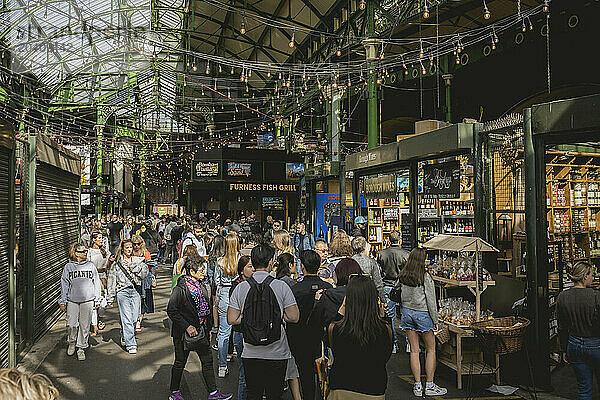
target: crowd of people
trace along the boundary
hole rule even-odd
[[[215,377],[224,378],[229,372],[228,364],[235,349],[239,374],[238,399],[280,399],[284,390],[288,388],[293,399],[384,399],[388,380],[386,365],[389,359],[401,346],[395,327],[396,303],[389,297],[393,288],[402,289],[402,316],[400,324],[410,342],[411,366],[415,378],[414,395],[444,395],[447,390],[434,384],[435,358],[435,341],[433,333],[437,320],[436,300],[422,250],[416,248],[410,254],[401,248],[401,233],[393,232],[390,236],[391,245],[373,258],[359,218],[351,237],[343,230],[336,231],[329,243],[313,236],[302,222],[297,222],[290,231],[285,230],[282,222],[269,217],[262,227],[252,213],[237,220],[178,217],[134,217],[106,216],[98,220],[86,217],[82,222],[81,242],[73,244],[63,273],[60,307],[67,312],[68,354],[84,360],[89,338],[104,329],[104,310],[116,300],[119,312],[123,349],[134,356],[138,351],[136,336],[143,332],[143,315],[154,312],[153,290],[157,286],[155,274],[158,263],[172,267],[171,296],[166,310],[171,323],[174,352],[169,400],[183,400],[180,390],[181,378],[190,352],[196,352],[202,364],[202,376],[211,400],[232,398],[232,394],[221,394]],[[426,382],[422,385],[419,359],[419,338],[426,345]],[[217,352],[218,366],[213,366],[213,351]]]

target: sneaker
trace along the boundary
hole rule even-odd
[[[392,354],[396,354],[397,352],[397,347],[394,343],[392,350]]]
[[[211,348],[213,349],[211,350],[218,351],[218,346],[215,342],[215,344],[212,344]]]
[[[231,394],[221,394],[218,390],[216,393],[212,394],[209,395],[208,400],[228,400],[232,399],[233,395]]]
[[[128,348],[128,353],[133,355],[136,354],[137,354],[137,348],[133,347],[129,349]]]
[[[233,356],[231,355],[227,355],[227,362],[231,362],[233,360]]]
[[[228,374],[228,370],[227,366],[219,366],[218,375],[219,378],[223,378]]]
[[[67,354],[69,356],[73,356],[75,353],[76,348],[75,343],[73,343],[68,345]]]
[[[181,391],[175,391],[174,393],[173,391],[169,397],[169,400],[184,400],[180,392]]]
[[[86,358],[85,353],[83,349],[78,349],[77,352],[77,357],[79,361],[84,361]]]
[[[417,387],[416,385],[414,386],[413,387],[413,392],[416,397],[422,397],[423,395],[423,387]]]
[[[425,395],[428,396],[441,396],[447,394],[447,389],[445,388],[439,387],[435,382],[431,388],[426,388],[425,391]]]

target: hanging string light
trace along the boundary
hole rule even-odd
[[[483,13],[484,19],[489,20],[491,16],[491,14],[489,10],[485,1],[486,0],[483,0],[484,11]]]
[[[427,0],[424,0],[423,17],[424,19],[428,19],[430,15],[427,4]]]
[[[245,15],[244,13],[242,16],[242,18],[240,32],[243,36],[246,32]]]
[[[289,45],[290,48],[294,48],[295,44],[295,29],[292,34],[292,36],[288,45]]]
[[[549,2],[549,0],[544,0],[543,6],[543,10],[545,13],[549,13],[550,9]]]
[[[366,7],[366,0],[360,0],[359,2],[359,6],[360,10],[364,10]]]

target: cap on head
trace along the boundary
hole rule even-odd
[[[363,224],[367,223],[367,221],[365,217],[361,216],[357,216],[354,221],[355,224]]]

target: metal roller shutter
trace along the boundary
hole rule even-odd
[[[58,305],[58,301],[60,294],[60,281],[63,268],[68,260],[68,252],[70,244],[78,240],[79,182],[80,177],[45,163],[38,162],[36,172],[36,226],[35,249],[36,256],[34,280],[34,337],[37,341],[59,318],[60,313]]]
[[[10,151],[4,147],[0,147],[0,367],[8,367],[9,359],[9,299],[8,295],[9,253],[9,239],[8,235],[9,223],[9,169]]]

